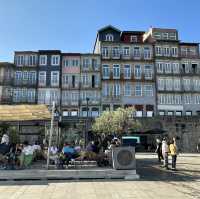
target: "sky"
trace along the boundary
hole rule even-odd
[[[93,47],[98,29],[110,24],[121,30],[142,30],[147,31],[149,27],[174,28],[178,29],[180,39],[186,42],[200,42],[200,0],[135,0],[0,0],[0,61],[7,61],[12,62],[14,51],[39,50],[47,50],[57,49],[66,52],[92,52]]]

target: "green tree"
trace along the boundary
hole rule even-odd
[[[128,107],[130,108],[119,108],[115,111],[107,111],[103,112],[101,116],[95,120],[94,124],[92,126],[93,131],[100,133],[108,134],[117,133],[117,134],[128,133],[131,129],[132,131],[140,128],[140,122],[139,122],[133,117],[135,112],[135,109],[132,107]]]

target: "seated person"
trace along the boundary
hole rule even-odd
[[[21,152],[20,159],[20,166],[21,168],[25,166],[25,167],[30,166],[30,163],[31,165],[33,159],[33,155],[34,151],[32,146],[30,145],[29,145],[28,141],[25,141],[23,145],[22,154]]]
[[[68,166],[69,161],[73,158],[74,158],[74,156],[76,153],[75,149],[69,144],[67,143],[65,143],[63,148],[62,151],[62,152],[65,156],[65,161]]]
[[[52,160],[56,166],[58,163],[58,149],[56,145],[54,145],[50,147],[50,158],[49,156],[51,162]]]

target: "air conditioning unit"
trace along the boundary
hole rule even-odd
[[[136,169],[135,151],[135,147],[129,146],[125,147],[119,147],[113,148],[112,153],[112,158],[113,168],[119,170],[131,170]]]

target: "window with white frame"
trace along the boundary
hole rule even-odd
[[[192,104],[192,98],[191,94],[184,94],[184,103],[187,104]]]
[[[176,78],[175,80],[174,78],[174,90],[177,91],[181,90],[181,82],[180,78]]]
[[[195,104],[200,104],[200,95],[194,95],[194,100]]]
[[[113,96],[120,96],[120,83],[114,83],[113,86]]]
[[[158,97],[158,104],[165,104],[165,94],[159,94]]]
[[[84,58],[83,61],[83,69],[88,69],[90,65],[90,59],[88,58]]]
[[[196,91],[200,91],[200,79],[193,79],[194,90]]]
[[[78,102],[79,98],[79,93],[77,92],[72,92],[71,94],[71,98],[72,102]]]
[[[171,94],[166,94],[166,102],[165,100],[166,104],[174,104],[174,96]]]
[[[74,117],[78,116],[78,110],[72,110],[71,112],[71,116]]]
[[[70,60],[66,58],[63,60],[63,64],[65,68],[66,67],[70,66]]]
[[[168,74],[172,72],[172,70],[171,63],[165,63],[165,73],[169,73]]]
[[[47,55],[40,55],[39,60],[40,65],[47,65]]]
[[[141,84],[136,84],[135,87],[135,96],[142,96],[142,88]]]
[[[77,67],[79,64],[79,60],[77,59],[72,59],[72,65],[73,67]]]
[[[55,90],[51,90],[50,93],[50,104],[52,104],[54,100],[55,103],[58,103],[59,101],[59,97],[60,99],[59,95],[59,91]]]
[[[150,47],[144,47],[144,59],[150,59],[151,57],[151,51]]]
[[[101,52],[103,57],[109,57],[109,51],[108,47],[102,47],[102,48]]]
[[[82,83],[84,86],[88,86],[89,84],[89,75],[87,74],[82,74]]]
[[[23,75],[22,71],[16,71],[15,74],[15,79],[16,81],[20,81],[23,77]]]
[[[165,111],[159,111],[159,115],[162,116],[166,115],[165,114]]]
[[[51,85],[54,86],[58,86],[59,84],[59,71],[52,71],[51,74]]]
[[[24,65],[25,59],[24,55],[18,55],[14,58],[16,59],[16,64],[17,66],[21,66]]]
[[[119,47],[113,47],[112,50],[112,55],[113,57],[117,57],[117,59],[120,55],[120,51]]]
[[[173,88],[173,82],[172,78],[167,78],[165,79],[166,85],[166,90],[170,91],[169,90],[171,91]]]
[[[111,34],[106,34],[105,36],[105,40],[108,41],[113,41],[114,40],[114,36]]]
[[[141,67],[140,65],[135,65],[134,70],[134,75],[136,79],[141,79],[142,72]]]
[[[184,78],[183,81],[184,89],[188,91],[190,90],[190,86],[191,84],[190,81],[192,80]]]
[[[135,43],[139,40],[138,39],[136,35],[131,35],[130,37],[130,41],[132,42],[136,42]]]
[[[140,58],[141,54],[140,53],[140,47],[134,47],[133,52],[133,56],[136,58]]]
[[[186,111],[185,114],[187,116],[192,116],[192,111]]]
[[[46,94],[46,90],[38,90],[38,104],[44,104],[45,102]]]
[[[114,64],[113,67],[113,78],[115,79],[119,79],[120,77],[120,66],[118,64]]]
[[[144,71],[145,79],[152,79],[153,75],[153,70],[152,66],[148,65],[145,65],[144,67]]]
[[[170,56],[170,48],[168,47],[164,47],[163,50],[163,55],[166,56]]]
[[[35,102],[35,90],[34,89],[30,89],[30,91],[28,88],[27,93],[27,101],[30,102]]]
[[[157,69],[157,73],[163,73],[164,71],[164,63],[162,62],[158,62],[156,63]]]
[[[136,117],[142,117],[143,115],[143,111],[136,111]]]
[[[180,70],[179,63],[172,63],[172,69],[174,74],[179,74],[180,72]]]
[[[39,71],[39,85],[44,86],[46,85],[46,71]]]
[[[126,82],[124,85],[124,96],[131,96],[131,83],[130,82]]]
[[[169,39],[172,40],[176,40],[176,32],[173,32],[169,33]]]
[[[131,66],[129,65],[124,65],[124,78],[126,79],[130,79],[131,77]]]
[[[169,37],[168,32],[164,32],[163,34],[162,32],[162,39],[167,40],[168,40],[168,35]]]
[[[173,116],[174,115],[174,111],[168,111],[167,114],[169,116]]]
[[[33,66],[37,64],[37,56],[35,55],[30,55],[28,58],[28,65]]]
[[[158,78],[158,90],[164,90],[165,88],[165,79],[161,78]]]
[[[124,47],[123,50],[123,55],[126,56],[130,56],[130,48],[128,47]]]
[[[51,58],[51,65],[59,65],[60,63],[60,55],[52,55]]]
[[[157,39],[161,39],[161,33],[159,32],[154,32],[153,35],[154,38]]]
[[[104,83],[103,86],[102,93],[104,97],[106,97],[110,95],[110,85],[108,83]]]
[[[69,75],[68,74],[64,74],[63,77],[62,84],[65,85],[69,84]]]
[[[103,65],[103,79],[109,79],[110,75],[110,70],[109,65]]]
[[[171,49],[171,53],[173,57],[177,57],[178,55],[178,48],[176,47],[172,47]]]
[[[153,95],[153,86],[151,85],[144,85],[144,96],[147,96],[152,97]]]
[[[67,105],[69,103],[70,99],[69,95],[69,91],[67,91],[63,90],[62,93],[62,105]]]
[[[28,71],[23,71],[23,80],[28,80]]]
[[[174,103],[178,105],[182,104],[182,96],[178,94],[175,94],[174,97]]]
[[[156,56],[162,56],[162,47],[160,46],[156,46],[155,48]]]
[[[35,84],[36,82],[36,72],[34,71],[29,71],[28,74],[28,82],[32,84]]]

